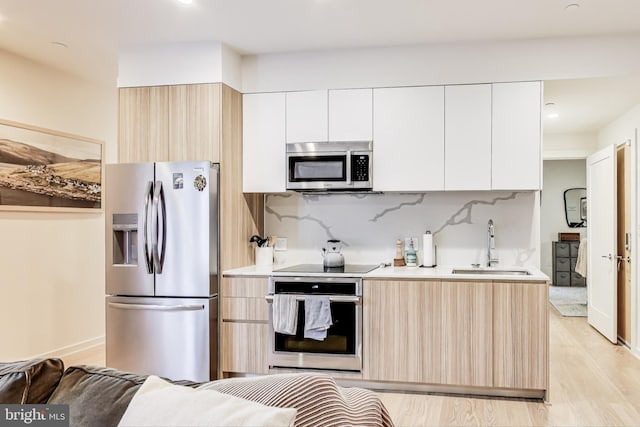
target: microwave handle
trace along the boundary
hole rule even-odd
[[[347,185],[351,185],[351,170],[352,156],[352,152],[351,150],[347,150],[346,155],[346,181],[345,181]]]

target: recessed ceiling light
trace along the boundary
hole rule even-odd
[[[568,4],[565,8],[565,12],[569,13],[573,13],[577,11],[580,7],[580,5],[576,3],[571,3],[573,4]]]
[[[62,42],[54,41],[50,43],[57,47],[63,48],[67,48],[69,47],[68,44]]]
[[[559,114],[556,106],[554,102],[550,102],[545,104],[545,108],[546,116],[549,118],[555,118],[559,117]]]
[[[179,0],[177,1],[183,4],[191,4],[193,0]]]

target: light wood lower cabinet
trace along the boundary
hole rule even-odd
[[[269,328],[267,323],[240,323],[236,321],[222,320],[222,337],[221,347],[223,354],[221,368],[223,376],[229,373],[254,374],[268,374],[268,369],[267,352]]]
[[[452,385],[491,386],[493,382],[492,363],[492,282],[443,282],[442,287],[442,340],[443,355],[442,359],[443,383]]]
[[[269,333],[269,318],[268,305],[265,299],[268,286],[268,278],[223,278],[220,295],[221,327],[220,364],[223,377],[232,374],[268,374],[268,362],[267,357]]]
[[[426,383],[441,383],[441,378],[441,303],[441,283],[437,281],[386,281],[366,280],[363,291],[363,379]]]
[[[364,280],[363,289],[363,380],[433,384],[461,387],[477,387],[540,390],[548,390],[548,323],[547,300],[548,286],[544,283],[520,282],[405,280]]]
[[[493,336],[494,358],[494,387],[501,387],[525,389],[547,389],[548,385],[548,289],[547,285],[538,283],[515,283],[493,282],[493,316],[494,332]]]

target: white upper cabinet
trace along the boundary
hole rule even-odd
[[[374,89],[373,150],[373,190],[378,191],[444,191],[444,86],[433,87],[415,87]]]
[[[343,90],[329,90],[329,106],[328,104],[329,120],[328,122],[329,128],[328,140],[336,142],[345,141],[371,141],[373,137],[373,89],[345,89]]]
[[[541,114],[542,82],[518,82],[516,83],[498,83],[492,85],[493,97],[492,120],[493,127],[492,146],[492,190],[534,190],[541,189]]]
[[[492,131],[491,118],[491,84],[482,84],[478,85],[458,85],[445,87],[445,190],[491,190],[491,135]]]
[[[328,90],[316,90],[312,91],[290,92],[286,93],[286,141],[290,143],[293,142],[324,142],[328,140]]]
[[[243,192],[255,192],[264,193],[285,191],[286,168],[285,161],[285,93],[280,93],[243,94]]]

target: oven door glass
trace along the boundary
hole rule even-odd
[[[329,156],[293,156],[289,157],[289,182],[295,182],[337,181],[347,181],[347,155],[331,155]]]
[[[298,301],[298,321],[296,335],[290,335],[275,333],[274,350],[277,352],[289,352],[320,353],[342,355],[356,355],[357,328],[356,311],[357,305],[352,302],[331,302],[332,325],[327,331],[327,337],[322,341],[306,338],[304,338],[305,313],[304,306],[304,301]]]

